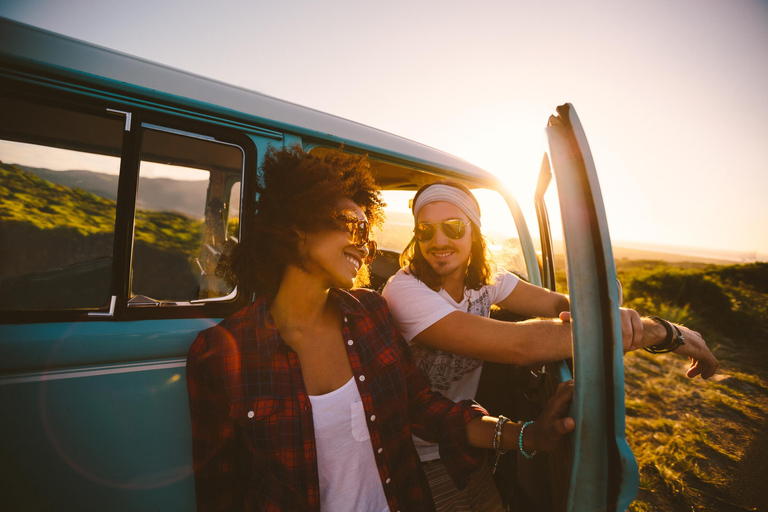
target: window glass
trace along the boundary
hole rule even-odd
[[[125,119],[119,115],[80,112],[9,98],[0,98],[0,261],[0,310],[72,309],[76,308],[97,309],[109,306],[111,291],[112,257],[121,144]]]
[[[399,253],[403,250],[412,238],[414,225],[413,218],[410,207],[410,201],[415,196],[415,191],[399,191],[385,190],[382,193],[386,206],[385,210],[386,216],[386,220],[383,229],[376,230],[375,235],[378,247],[382,249]]]
[[[217,272],[217,265],[238,243],[240,188],[243,166],[243,152],[240,147],[219,142],[209,138],[157,128],[144,130],[138,184],[132,265],[131,306],[153,305],[159,302],[180,302],[227,297],[235,288]]]
[[[527,279],[527,271],[523,251],[512,214],[505,200],[498,192],[484,189],[478,189],[473,191],[479,202],[481,209],[482,231],[486,239],[488,248],[493,256],[494,262],[499,266],[509,271],[517,274]]]
[[[564,238],[558,188],[553,175],[553,179],[544,195],[544,200],[547,210],[552,248],[552,261],[554,266],[555,276],[555,290],[561,293],[568,293],[568,286],[566,274],[566,264]],[[540,236],[538,242],[540,242]]]

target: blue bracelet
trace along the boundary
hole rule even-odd
[[[525,458],[530,459],[534,457],[537,453],[536,449],[530,454],[526,452],[523,448],[523,435],[525,428],[534,423],[534,421],[529,421],[524,423],[520,430],[519,439],[519,451]]]

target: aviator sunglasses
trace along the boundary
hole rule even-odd
[[[435,236],[438,225],[446,237],[453,240],[462,239],[466,232],[466,228],[471,222],[465,223],[459,219],[450,219],[444,221],[431,223],[419,222],[414,229],[414,235],[419,242],[429,242]]]
[[[370,226],[367,220],[361,220],[341,215],[336,218],[341,221],[352,238],[352,243],[357,249],[362,250],[364,246],[368,248],[368,253],[363,260],[364,264],[368,265],[372,262],[376,255],[377,245],[375,241],[369,239],[370,231]]]

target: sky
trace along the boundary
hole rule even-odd
[[[503,179],[522,205],[528,224],[536,224],[531,200],[545,145],[544,127],[558,104],[572,103],[584,127],[596,165],[613,242],[737,252],[742,261],[768,260],[768,71],[768,0],[677,0],[552,2],[420,0],[400,1],[230,1],[0,0],[1,16],[301,104],[397,134],[465,158]]]

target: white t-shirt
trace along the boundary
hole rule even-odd
[[[361,397],[353,377],[344,386],[327,394],[309,397],[311,405],[316,444],[320,490],[321,511],[332,511],[349,510],[372,512],[390,511],[376,463]]]
[[[482,369],[482,361],[428,347],[412,342],[413,338],[427,328],[451,313],[458,311],[488,317],[491,306],[502,301],[513,291],[519,280],[517,276],[502,270],[493,275],[492,284],[484,286],[479,290],[466,290],[462,301],[457,303],[444,289],[435,292],[415,277],[401,269],[388,281],[383,293],[398,328],[411,347],[415,363],[430,379],[432,389],[455,401],[475,398]],[[414,441],[421,460],[425,461],[439,458],[438,446],[414,437]]]

